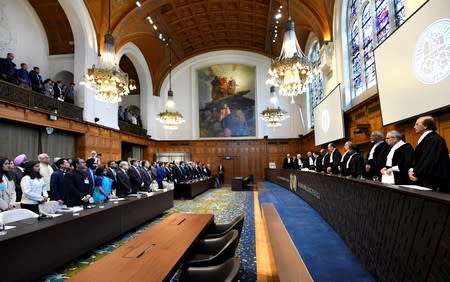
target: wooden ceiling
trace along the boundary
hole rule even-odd
[[[168,56],[169,48],[158,38],[160,31],[165,38],[170,38],[173,52],[173,66],[187,59],[206,52],[220,50],[241,50],[253,52],[268,56],[279,53],[285,23],[287,19],[287,1],[281,0],[141,0],[142,6],[137,8],[134,0],[111,0],[111,28],[116,39],[116,51],[130,41],[140,49],[147,61],[154,84],[154,94],[158,93],[163,78],[168,72]],[[335,0],[291,0],[291,13],[296,26],[297,37],[303,50],[310,32],[314,33],[321,42],[332,40],[332,17]],[[41,20],[46,31],[49,43],[50,55],[73,53],[73,35],[67,18],[57,0],[29,0]],[[96,31],[100,51],[103,46],[103,38],[108,28],[108,0],[83,0],[89,12]],[[279,34],[277,42],[272,44],[275,22],[275,15],[281,4],[283,16],[278,24]],[[155,31],[146,19],[147,15],[152,18],[159,29]]]

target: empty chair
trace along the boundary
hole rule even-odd
[[[224,235],[228,232],[233,229],[236,229],[239,233],[239,238],[242,231],[244,220],[244,216],[242,213],[241,215],[235,218],[230,222],[228,223],[218,224],[214,223],[210,226],[206,232],[206,235],[204,235],[204,238],[216,238]]]
[[[199,240],[198,244],[194,250],[190,260],[185,263],[185,267],[198,266],[211,266],[218,265],[224,262],[230,258],[234,256],[237,246],[239,237],[239,232],[234,229],[229,232],[223,236],[218,238],[204,239]]]
[[[65,205],[60,205],[58,201],[51,201],[40,204],[39,205],[39,212],[46,215],[55,213],[57,211],[62,208],[67,208],[67,206]]]
[[[182,281],[208,282],[212,281],[219,282],[232,282],[237,281],[240,268],[240,262],[238,257],[234,257],[229,259],[220,265],[204,267],[188,267],[182,275],[181,277]]]
[[[11,222],[17,221],[29,218],[37,218],[38,214],[26,209],[15,209],[6,211],[0,213],[0,222],[7,224]]]

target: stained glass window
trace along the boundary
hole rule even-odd
[[[356,97],[372,86],[376,85],[375,63],[374,59],[373,50],[376,46],[385,40],[390,34],[394,30],[404,22],[406,18],[405,5],[406,0],[351,0],[347,9],[347,27],[350,34],[348,41],[349,47],[349,61],[351,65],[350,78],[352,90],[352,97]]]
[[[323,98],[323,92],[324,94],[323,85],[323,76],[322,71],[318,71],[311,82],[308,86],[308,96],[310,111],[310,126],[314,126],[314,117],[313,110],[320,102]],[[316,63],[318,67],[320,64],[320,45],[318,41],[315,41],[312,46],[308,54],[308,59]]]

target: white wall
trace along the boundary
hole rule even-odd
[[[290,104],[290,100],[284,96],[279,99],[281,108],[289,112],[290,118],[283,122],[283,126],[274,130],[268,128],[263,121],[259,120],[259,113],[266,108],[268,104],[270,87],[265,84],[268,69],[270,66],[270,59],[264,56],[255,53],[240,51],[228,51],[219,51],[203,54],[192,58],[182,63],[172,70],[172,88],[176,105],[176,109],[183,115],[186,121],[178,130],[174,131],[164,130],[160,124],[156,124],[149,133],[154,139],[161,140],[194,140],[199,138],[199,117],[197,74],[197,69],[216,64],[239,64],[252,65],[256,67],[256,93],[255,110],[258,115],[256,123],[256,138],[263,138],[266,134],[270,138],[293,138],[305,132],[301,126],[298,104]],[[168,82],[168,78],[166,78],[163,83],[161,88],[160,97],[154,97],[153,102],[153,107],[149,112],[150,117],[154,117],[165,108],[165,104],[169,87]]]
[[[54,79],[56,74],[57,74],[63,71],[66,71],[71,73],[74,74],[74,54],[65,54],[63,55],[53,55],[49,56],[48,60],[49,64],[48,78],[50,78]],[[68,84],[69,83],[74,81],[65,81],[63,82]]]
[[[48,56],[49,50],[47,37],[45,31],[39,18],[27,0],[0,0],[0,57],[5,58],[7,53],[11,52],[15,54],[15,59],[14,61],[18,69],[21,63],[28,63],[28,70],[32,70],[34,66],[40,66],[42,78],[49,76]]]

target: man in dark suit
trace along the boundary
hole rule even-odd
[[[132,193],[136,193],[139,191],[144,190],[144,183],[137,160],[131,160],[130,163],[131,165],[127,171],[129,176],[132,187]]]
[[[16,65],[13,61],[15,57],[13,53],[7,53],[7,54],[6,58],[0,58],[0,79],[16,84],[17,83],[17,79],[15,73]]]
[[[44,87],[42,77],[40,74],[40,68],[35,66],[34,68],[33,66],[33,70],[30,71],[29,76],[31,83],[32,90],[35,91],[39,92],[43,94],[44,92]]]
[[[438,192],[449,192],[450,190],[449,184],[450,170],[450,165],[449,152],[445,140],[435,132],[437,128],[433,117],[429,116],[424,116],[417,119],[414,128],[417,134],[421,134],[414,155],[414,163],[409,170],[409,177],[412,182],[422,186],[430,188]]]
[[[387,154],[389,153],[390,149],[389,145],[385,142],[383,133],[380,131],[373,131],[370,136],[370,141],[373,145],[366,158],[364,167],[363,176],[365,179],[381,181],[381,174],[380,170],[385,166]]]
[[[120,197],[124,197],[129,194],[132,193],[132,184],[131,184],[129,176],[127,172],[129,168],[129,164],[125,161],[121,161],[117,170],[117,183],[116,188],[117,186],[116,192],[116,196]]]
[[[50,178],[50,199],[59,202],[60,205],[65,204],[66,200],[66,189],[64,183],[64,177],[66,173],[66,171],[70,168],[70,164],[68,160],[66,159],[62,158],[58,160],[55,162],[56,168],[52,174]]]
[[[381,174],[391,175],[393,172],[396,185],[406,185],[411,184],[408,175],[408,170],[411,166],[413,162],[414,149],[409,143],[405,143],[402,139],[402,135],[400,132],[393,130],[395,131],[388,131],[386,139],[388,144],[391,148],[387,156],[386,164],[381,170]]]
[[[285,158],[283,159],[282,168],[286,169],[290,169],[291,168],[293,163],[293,159],[291,158],[290,154],[287,154]]]
[[[93,194],[93,190],[91,190],[91,184],[88,176],[86,172],[87,167],[85,161],[77,158],[73,160],[73,165],[74,169],[64,175],[64,184],[67,194],[67,200],[66,205],[70,207],[74,206],[85,205],[89,204],[89,200]]]
[[[224,182],[224,168],[223,164],[220,164],[218,168],[218,174],[221,184],[225,183]]]
[[[351,143],[350,143],[347,150],[348,154],[347,153],[348,157],[347,160],[344,165],[345,167],[345,171],[348,175],[347,176],[355,178],[359,178],[362,176],[363,170],[363,160],[360,154],[359,150],[355,144]]]
[[[150,184],[151,184],[153,180],[151,174],[150,165],[149,161],[145,160],[143,160],[141,164],[141,175],[144,182],[144,186],[142,190],[145,191],[150,191]]]
[[[326,169],[326,173],[331,174],[339,174],[339,170],[338,168],[341,157],[341,153],[337,150],[336,145],[333,143],[329,143],[328,146],[328,151],[329,155],[328,162],[325,162]]]
[[[115,161],[111,160],[107,162],[108,169],[107,170],[106,177],[107,177],[113,180],[112,186],[112,190],[116,190],[117,188],[117,164]]]

